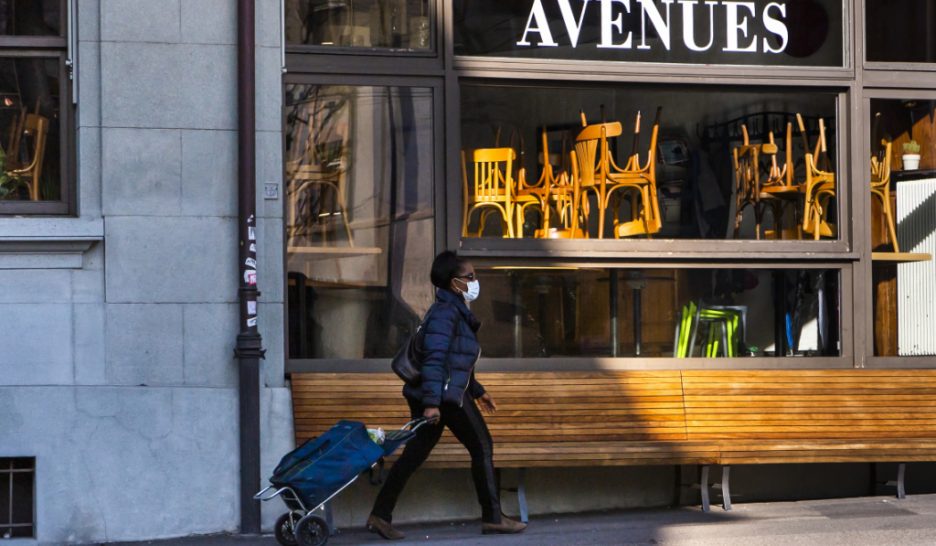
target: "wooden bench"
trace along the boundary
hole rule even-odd
[[[898,495],[903,496],[905,462],[936,460],[936,370],[871,370],[695,371],[651,371],[551,372],[486,372],[478,376],[498,402],[499,411],[487,421],[495,442],[495,466],[520,469],[519,497],[522,517],[527,518],[522,469],[531,467],[653,465],[700,465],[703,509],[709,509],[709,470],[712,465],[722,465],[722,493],[725,509],[730,509],[730,467],[739,464],[840,462],[899,462]],[[364,421],[369,427],[398,428],[410,418],[398,378],[389,373],[306,373],[292,375],[296,442],[302,442],[323,432],[340,419]],[[469,467],[467,453],[447,431],[426,465],[438,468]]]

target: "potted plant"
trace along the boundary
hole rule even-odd
[[[902,156],[903,166],[903,170],[918,170],[921,157],[920,152],[922,146],[914,140],[911,141],[903,144],[903,150],[904,152]]]

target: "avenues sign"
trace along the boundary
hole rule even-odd
[[[520,47],[558,47],[562,45],[577,48],[587,18],[592,19],[597,11],[600,18],[598,40],[589,44],[599,49],[650,50],[657,47],[670,51],[674,49],[700,53],[715,50],[727,53],[754,53],[777,54],[785,52],[790,40],[790,35],[786,20],[788,15],[787,3],[783,1],[760,2],[729,0],[579,0],[533,0],[523,33],[516,45]],[[562,25],[567,42],[561,44],[556,38],[552,25]],[[547,15],[547,6],[551,13],[560,12],[559,21],[551,20]]]

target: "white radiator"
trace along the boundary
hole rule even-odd
[[[898,355],[904,356],[936,355],[936,261],[930,261],[899,264],[897,278],[898,302]],[[897,233],[902,252],[928,253],[936,259],[936,178],[898,182],[897,199]]]

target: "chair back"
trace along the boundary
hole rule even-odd
[[[575,143],[575,155],[579,177],[579,185],[583,188],[598,185],[600,181],[610,171],[609,160],[608,139],[622,135],[623,130],[620,122],[605,123],[586,126],[577,136]]]
[[[872,188],[884,188],[889,186],[891,175],[891,165],[892,141],[882,141],[883,148],[882,153],[883,157],[879,156],[872,156],[871,161],[871,184]]]
[[[479,198],[510,200],[515,192],[513,174],[513,163],[516,158],[515,151],[511,148],[488,148],[475,150],[472,155],[474,170],[474,197]]]
[[[747,200],[754,200],[760,191],[759,147],[755,145],[739,145],[734,148],[732,157],[735,174],[736,190],[740,196]]]
[[[742,197],[744,201],[754,200],[759,193],[760,179],[760,147],[756,145],[751,145],[746,125],[742,124],[742,144],[734,147],[732,151],[732,159],[735,176],[735,182],[737,195]]]

